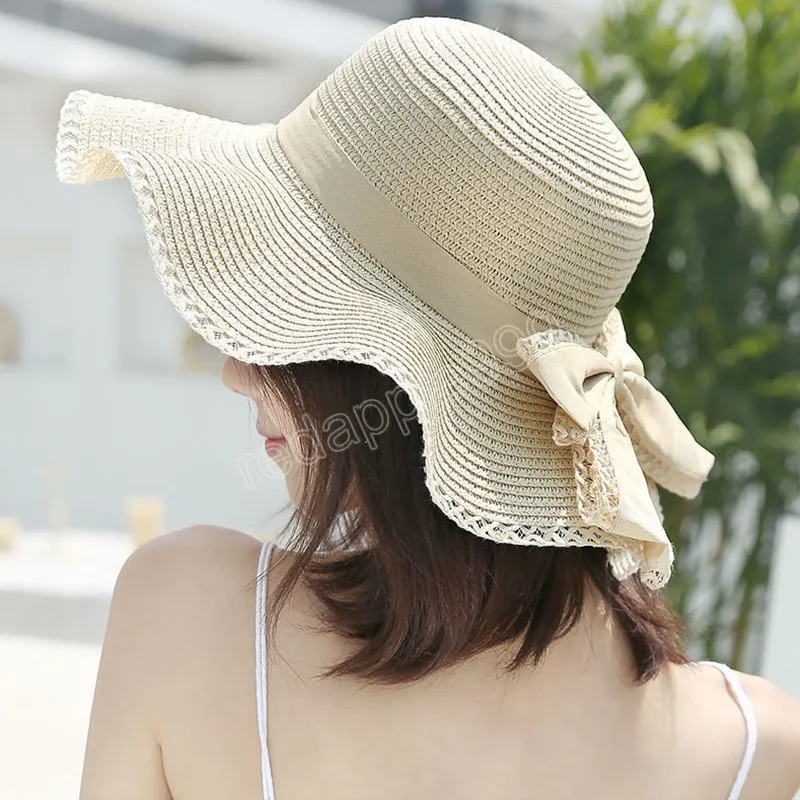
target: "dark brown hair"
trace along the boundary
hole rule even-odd
[[[397,683],[417,679],[495,646],[519,643],[507,669],[538,663],[553,642],[571,630],[580,618],[588,597],[604,600],[629,643],[636,680],[643,682],[655,676],[666,663],[686,663],[679,622],[658,591],[649,590],[636,576],[618,582],[608,569],[605,550],[593,547],[531,547],[493,543],[461,529],[433,503],[424,483],[422,430],[408,396],[392,379],[370,366],[340,361],[324,361],[246,368],[246,378],[287,411],[300,435],[304,481],[293,515],[281,534],[284,546],[296,552],[269,608],[269,631],[298,582],[305,584],[319,608],[321,626],[357,643],[355,652],[325,674],[354,676],[374,682]],[[357,497],[357,507],[343,514],[344,499]]]

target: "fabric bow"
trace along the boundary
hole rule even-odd
[[[620,313],[614,308],[604,326],[605,352],[586,344],[582,338],[566,330],[549,330],[518,339],[516,351],[558,405],[552,433],[556,444],[572,447],[576,476],[579,514],[584,523],[636,542],[654,576],[650,582],[658,586],[667,581],[673,551],[665,533],[654,489],[648,485],[648,479],[673,492],[689,498],[696,496],[714,463],[714,456],[699,445],[664,396],[646,379],[642,362],[626,340]],[[617,559],[617,571],[629,574],[640,567],[628,557]]]

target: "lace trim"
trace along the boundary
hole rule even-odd
[[[638,572],[644,584],[654,589],[662,588],[669,580],[670,570],[658,562],[649,562],[642,543],[613,535],[592,526],[530,527],[490,521],[476,517],[453,499],[433,480],[425,482],[437,506],[452,520],[461,527],[475,535],[497,542],[518,545],[567,547],[584,546],[605,548],[608,552],[607,560],[613,575],[620,581]]]
[[[588,430],[583,430],[563,409],[557,407],[553,424],[553,440],[559,446],[571,448],[576,481],[578,509],[582,519],[588,524],[612,531],[618,521],[620,513],[620,499],[617,479],[598,416]]]
[[[608,562],[611,571],[615,578],[620,581],[630,577],[645,567],[646,563],[645,557],[642,551],[629,548],[630,549],[609,551]]]
[[[101,180],[122,177],[124,173],[123,166],[112,150],[100,147],[89,150],[87,144],[91,134],[82,130],[81,123],[85,113],[83,107],[88,101],[90,93],[86,91],[77,91],[72,93],[68,101],[64,106],[61,113],[56,145],[56,173],[62,181],[66,179],[80,183],[89,175],[99,175]]]
[[[528,362],[543,351],[564,344],[575,344],[587,346],[586,341],[578,335],[570,331],[561,329],[549,329],[524,337],[520,337],[517,341],[516,346],[517,354]]]

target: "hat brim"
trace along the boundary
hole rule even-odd
[[[143,102],[78,92],[69,96],[62,111],[57,148],[57,172],[64,183],[85,183],[127,176],[143,221],[150,253],[165,293],[192,329],[220,351],[249,364],[279,364],[334,359],[370,364],[400,384],[414,404],[423,429],[426,484],[434,502],[451,520],[474,534],[500,542],[558,546],[587,545],[630,550],[632,542],[580,523],[571,450],[554,444],[552,432],[555,404],[535,377],[512,369],[424,303],[387,271],[329,216],[302,182],[281,150],[274,125],[248,126]],[[663,563],[668,542],[642,542],[642,553]]]

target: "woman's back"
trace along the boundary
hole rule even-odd
[[[317,678],[321,670],[346,656],[349,646],[336,636],[313,630],[316,620],[308,595],[297,590],[281,615],[274,643],[267,643],[266,722],[269,757],[263,776],[258,714],[256,576],[265,548],[249,536],[221,529],[197,528],[170,535],[139,550],[123,570],[115,595],[95,707],[113,709],[113,719],[92,720],[82,800],[102,800],[88,786],[116,787],[115,800],[162,798],[261,800],[273,800],[476,799],[648,798],[727,799],[746,752],[745,720],[720,671],[712,666],[669,667],[643,686],[633,683],[626,644],[599,613],[557,642],[538,668],[520,670],[512,678],[499,674],[496,658],[488,651],[446,672],[395,687],[373,686],[353,679]],[[756,677],[740,676],[758,721],[758,743],[741,800],[788,800],[800,778],[800,704]],[[276,550],[268,573],[266,603],[292,555]],[[130,739],[134,747],[120,747],[120,738]]]

